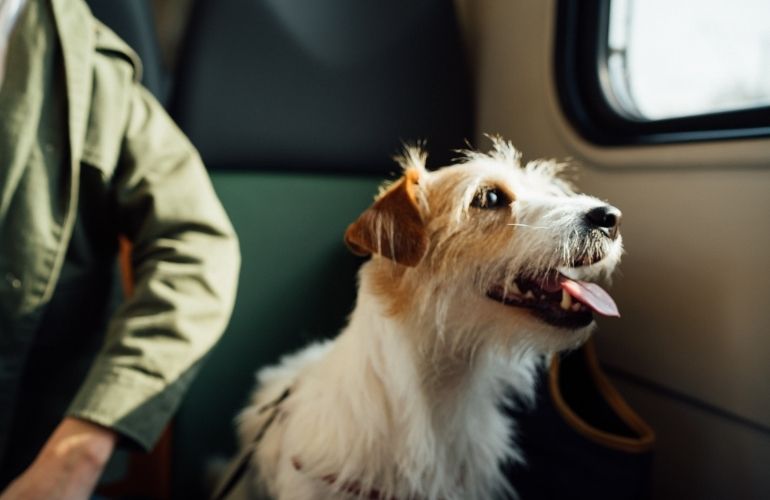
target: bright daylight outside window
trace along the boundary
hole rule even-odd
[[[611,0],[607,59],[608,77],[605,82],[614,105],[620,113],[629,118],[639,120],[654,120],[752,108],[770,105],[770,0]]]

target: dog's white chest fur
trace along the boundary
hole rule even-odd
[[[335,340],[313,345],[259,372],[259,388],[237,422],[244,447],[266,428],[252,456],[254,483],[279,500],[374,498],[406,500],[493,499],[510,488],[499,470],[502,460],[521,460],[514,443],[514,423],[507,420],[500,407],[504,398],[514,396],[523,401],[531,401],[537,363],[556,352],[578,346],[587,339],[593,327],[593,313],[616,314],[615,302],[593,281],[608,277],[622,254],[618,210],[594,198],[575,193],[553,162],[537,162],[521,167],[518,153],[507,143],[496,139],[490,154],[469,152],[462,163],[431,172],[424,169],[425,154],[409,149],[402,161],[406,175],[382,191],[373,205],[349,227],[345,238],[352,251],[373,256],[362,268],[356,305],[346,329]]]
[[[335,341],[313,345],[283,360],[281,365],[263,370],[259,376],[261,386],[254,403],[240,417],[241,436],[248,442],[258,431],[265,417],[255,412],[274,395],[291,386],[291,394],[282,405],[281,413],[255,452],[254,461],[260,469],[260,480],[276,498],[341,498],[339,490],[347,490],[352,499],[360,492],[364,499],[380,492],[382,498],[415,499],[449,499],[492,498],[507,487],[498,467],[502,460],[519,458],[511,439],[512,425],[498,407],[513,383],[521,396],[531,396],[533,371],[538,358],[532,351],[508,358],[495,353],[486,353],[464,369],[448,366],[445,380],[429,380],[419,367],[432,353],[415,353],[408,329],[383,313],[386,307],[368,291],[365,269],[357,304],[349,325]]]

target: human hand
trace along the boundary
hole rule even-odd
[[[95,424],[82,420],[68,417],[64,419],[52,434],[32,464],[0,494],[0,500],[85,500],[89,498],[114,448],[117,437],[113,431]]]

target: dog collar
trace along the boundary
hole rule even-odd
[[[350,481],[337,485],[338,479],[337,474],[328,474],[318,479],[332,486],[336,486],[339,492],[347,493],[353,495],[357,498],[365,498],[371,500],[400,500],[395,496],[387,497],[376,488],[369,489],[368,491],[364,491],[359,481]],[[302,472],[302,464],[296,456],[292,456],[291,461],[292,465],[297,472]],[[416,498],[411,498],[408,500],[419,500]]]

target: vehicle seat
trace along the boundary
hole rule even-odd
[[[447,162],[472,134],[471,84],[453,4],[442,0],[392,0],[388,2],[269,0],[198,0],[193,8],[170,102],[171,114],[199,149],[221,199],[239,235],[243,261],[236,307],[226,334],[208,358],[181,407],[174,425],[174,497],[187,499],[205,497],[202,479],[208,459],[232,456],[236,448],[233,420],[254,387],[254,371],[315,339],[334,336],[344,324],[355,297],[355,274],[362,260],[351,255],[343,244],[343,231],[371,201],[382,181],[398,174],[398,167],[390,158],[400,150],[402,141],[427,140],[433,166]]]

